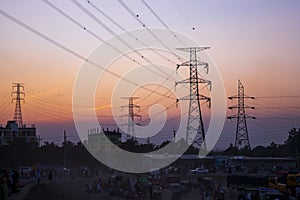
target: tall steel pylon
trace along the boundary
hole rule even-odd
[[[190,94],[186,96],[176,100],[177,102],[181,100],[189,100],[189,112],[187,126],[186,142],[193,145],[197,145],[206,151],[205,135],[204,126],[201,111],[200,101],[203,100],[209,103],[210,108],[210,98],[200,94],[199,89],[199,84],[207,84],[211,90],[211,81],[203,79],[201,75],[198,70],[198,67],[202,66],[207,74],[208,72],[208,63],[202,62],[197,60],[197,52],[205,50],[211,47],[190,47],[188,48],[176,48],[179,50],[185,51],[190,53],[190,60],[183,63],[177,65],[177,70],[182,66],[190,66],[189,74],[190,72],[190,77],[184,80],[175,83],[175,86],[182,83],[185,84],[189,84],[190,88]]]
[[[18,124],[18,125],[20,128],[23,124],[22,116],[21,105],[21,101],[24,102],[25,93],[23,92],[24,90],[24,84],[22,83],[13,83],[12,90],[16,90],[12,92],[11,95],[13,97],[12,99],[12,103],[14,100],[16,104],[15,105],[14,119]],[[23,91],[20,90],[22,89]],[[21,97],[22,96],[24,97]]]
[[[246,147],[250,149],[251,149],[248,132],[247,124],[246,120],[247,118],[256,119],[255,117],[250,116],[246,114],[245,109],[249,108],[251,109],[255,109],[255,107],[253,107],[245,105],[245,99],[254,99],[256,98],[245,95],[244,87],[241,81],[239,79],[238,81],[238,95],[228,97],[229,100],[238,99],[238,103],[237,105],[228,107],[230,109],[238,109],[238,114],[227,117],[228,119],[232,119],[236,118],[237,120],[236,134],[235,145],[236,148]]]
[[[136,138],[135,131],[135,125],[134,118],[137,117],[140,119],[141,119],[141,115],[135,114],[134,110],[135,108],[140,109],[140,106],[134,104],[134,100],[137,99],[139,99],[139,97],[122,97],[123,99],[127,99],[128,101],[128,105],[121,106],[121,109],[126,108],[128,108],[128,114],[122,115],[120,116],[122,117],[127,116],[128,118],[128,123],[123,125],[127,125],[127,139]]]

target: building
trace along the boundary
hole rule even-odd
[[[90,129],[88,132],[88,136],[87,145],[88,149],[92,151],[93,152],[104,151],[108,152],[111,151],[115,151],[117,146],[121,143],[121,138],[122,134],[121,134],[118,129],[117,131],[115,130],[111,131],[107,129],[106,130],[102,129],[103,130],[95,129]],[[108,138],[111,142],[112,143],[108,142],[106,138]]]
[[[19,127],[17,122],[13,120],[9,121],[7,121],[7,123],[5,127],[4,128],[1,124],[0,127],[0,145],[9,145],[11,141],[16,138],[23,138],[28,142],[32,142],[37,141],[36,128],[34,124],[29,127],[26,127],[26,125],[21,125],[23,126]]]

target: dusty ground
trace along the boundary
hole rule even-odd
[[[118,198],[111,197],[107,194],[104,193],[88,195],[85,190],[85,184],[91,181],[84,179],[72,179],[70,180],[66,180],[54,182],[46,182],[38,184],[29,184],[22,188],[21,192],[10,196],[8,200],[78,200],[89,199],[93,200],[94,199],[113,200],[117,200]]]
[[[88,195],[85,191],[84,185],[86,182],[86,180],[72,180],[60,182],[42,183],[38,185],[29,185],[24,188],[21,193],[10,196],[9,200],[83,200],[87,199],[92,200],[120,200],[125,198],[114,197],[104,193]],[[188,196],[180,198],[182,200],[196,200],[200,199],[200,191],[192,191]],[[168,190],[164,190],[162,196],[162,200],[172,200],[172,193]]]
[[[85,183],[92,183],[92,180],[80,178],[80,179],[59,180],[55,182],[43,182],[39,184],[27,183],[22,189],[20,193],[14,194],[9,197],[9,200],[83,200],[88,199],[95,200],[93,199],[102,200],[119,200],[125,198],[121,198],[110,196],[106,193],[101,193],[88,195],[85,189]],[[179,199],[183,200],[197,200],[201,199],[200,191],[194,189],[189,195]],[[169,190],[164,190],[162,194],[162,200],[172,200],[172,192]],[[213,177],[217,183],[222,183],[225,179],[222,177]]]

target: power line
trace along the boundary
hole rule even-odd
[[[299,109],[300,107],[299,106],[295,106],[283,107],[277,107],[279,106],[276,107],[272,106],[274,107],[270,106],[265,106],[267,107],[256,107],[256,109]]]
[[[280,96],[259,96],[254,98],[259,99],[264,98],[262,99],[269,98],[300,98],[300,95],[284,95]]]
[[[91,0],[86,0],[92,7],[106,18],[121,30],[125,32],[127,32],[127,30],[121,25],[116,21],[114,20],[107,14],[103,11],[97,6],[94,4],[93,4]],[[173,63],[171,64],[176,64],[176,63],[172,61],[154,49],[150,47],[145,43],[141,40],[137,38],[129,32],[128,34],[134,39],[146,47],[150,50],[154,52],[156,54],[163,58],[169,62]],[[147,57],[144,57],[145,60],[151,63],[153,63],[147,59]],[[156,68],[159,70],[160,70],[160,68]],[[164,73],[162,70],[160,71]]]
[[[177,36],[169,27],[159,16],[150,6],[151,5],[147,4],[145,0],[142,0],[142,2],[150,11],[160,22],[171,34],[172,35],[179,41],[182,46],[186,46],[181,39],[177,37]]]
[[[139,57],[144,59],[150,63],[153,63],[150,60],[143,56],[140,52],[135,49],[127,42],[121,38],[108,26],[100,20],[81,4],[77,1],[75,0],[71,0],[74,4],[75,5],[87,15],[91,18],[99,25],[103,27],[106,31],[112,35],[115,35],[116,38],[126,46],[138,55]],[[147,67],[147,69],[161,77],[165,78],[164,76],[154,71]],[[155,65],[154,67],[156,67]]]
[[[178,104],[179,103],[175,102],[173,103],[172,103],[167,106],[166,107],[165,109],[154,114],[152,116],[154,119],[156,116],[160,116],[160,114],[166,111],[171,110],[175,108],[177,108]],[[148,118],[143,120],[140,122],[143,123],[150,120],[152,118]],[[181,116],[180,114],[179,116],[175,117],[177,118]],[[183,113],[186,114],[188,113]],[[167,121],[169,121],[168,119]]]
[[[136,50],[127,42],[121,38],[117,36],[117,34],[105,24],[102,22],[100,20],[81,4],[77,1],[76,0],[72,0],[73,3],[81,10],[90,17],[98,24],[103,27],[106,31],[113,35],[116,35],[116,38],[120,41],[126,46],[131,49],[142,58],[148,62],[153,64],[153,62],[146,57],[145,57]],[[156,89],[149,93],[151,94],[147,96],[147,97],[140,100],[139,103],[140,103],[146,99],[152,94],[160,88],[161,88],[163,84],[171,78],[174,80],[175,79],[171,77],[176,73],[174,72],[168,75],[165,72],[154,65],[154,68],[167,75],[167,77],[162,76],[165,80],[159,85],[158,85]],[[124,28],[105,13],[98,8],[98,7],[91,3],[91,0],[87,2],[92,5],[94,9],[95,9],[107,18],[118,27],[122,30],[125,31],[127,30]],[[156,39],[160,41],[160,43],[174,55],[177,57],[179,57],[171,51],[153,32],[149,29],[147,27],[147,30],[152,33],[151,34],[155,36]],[[145,46],[148,46],[140,40],[139,41],[136,37],[129,33],[130,36]],[[150,49],[155,52],[157,52],[159,56],[160,54],[158,52],[153,50],[153,48],[148,47],[148,49]],[[153,72],[154,71],[147,67],[147,69]],[[156,74],[160,76],[162,75],[158,74]],[[170,61],[169,59],[166,60]]]
[[[118,1],[126,11],[146,29],[159,43],[167,49],[169,50],[169,51],[174,57],[179,59],[180,61],[181,59],[177,54],[170,50],[168,46],[154,33],[138,18],[139,17],[134,14],[134,13],[122,0],[118,0]]]
[[[258,119],[273,120],[273,119],[282,120],[295,120],[298,119],[296,120],[300,119],[300,117],[259,117]]]
[[[2,108],[0,110],[0,116],[4,117],[3,118],[3,120],[1,117],[1,121],[4,120],[5,120],[8,118],[4,116],[6,113],[7,117],[9,115],[7,114],[10,110],[11,112],[12,107],[10,102],[11,94],[12,93],[6,93],[8,94],[4,96],[2,100],[1,98],[1,104],[0,104]]]
[[[193,33],[200,38],[202,38],[202,34],[201,36],[200,34],[196,28],[191,22],[178,5],[175,1],[176,0],[171,0],[171,1],[176,9],[177,9],[182,16],[185,20],[190,26],[191,29],[190,29],[192,32]]]
[[[44,2],[62,15],[68,19],[80,28],[87,32],[94,37],[100,41],[104,42],[105,40],[93,32],[91,31],[85,26],[81,24],[73,18],[57,7],[53,4],[51,3],[47,0],[43,0]],[[127,58],[135,63],[140,64],[140,65],[142,64],[135,59],[126,54],[125,54],[120,50],[109,43],[107,43],[107,45],[118,52],[123,55]],[[86,9],[78,2],[73,1],[74,4],[85,12],[87,12],[86,14],[91,17],[92,13],[91,13]],[[146,69],[159,76],[161,76],[164,78],[161,74],[158,73],[147,67],[146,68]],[[142,58],[144,58],[145,57],[135,50],[134,51]],[[95,16],[91,19],[97,19]],[[100,20],[95,21],[98,23],[99,21]],[[164,73],[161,69],[160,71]],[[128,34],[130,34],[129,32]]]
[[[38,95],[31,94],[35,97],[39,97],[37,98],[32,98],[28,105],[32,105],[36,106],[40,108],[44,111],[47,111],[44,113],[51,113],[50,116],[53,114],[60,116],[60,117],[64,117],[65,114],[72,114],[68,112],[69,111],[62,108],[64,106],[72,107],[72,104],[62,103],[64,102],[58,102],[54,100],[51,100],[45,97]],[[176,108],[176,102],[173,102],[167,106],[165,110],[172,110],[170,109]],[[97,115],[97,117],[102,118],[112,118],[115,116],[109,115]],[[154,117],[159,115],[165,111],[159,111],[161,112],[156,113],[153,115]],[[92,117],[93,115],[81,114],[83,115]],[[157,102],[162,102],[163,100],[158,99]],[[147,109],[146,108],[142,110],[140,111],[142,112]],[[83,107],[88,108],[90,107],[85,106],[81,106]],[[149,120],[147,119],[145,120],[141,121],[143,122]],[[51,105],[54,103],[56,105]],[[62,115],[58,115],[59,114],[64,114]]]
[[[260,101],[273,104],[274,105],[282,106],[284,107],[288,107],[291,105],[288,105],[276,102],[271,101],[258,98],[257,100]]]
[[[24,107],[25,112],[27,109],[30,113],[34,113],[35,114],[39,117],[43,117],[49,119],[47,120],[52,119],[62,122],[62,121],[65,122],[72,122],[72,123],[74,122],[73,119],[69,118],[66,118],[66,116],[61,116],[53,114],[48,114],[40,110],[30,108],[26,107]],[[35,118],[35,120],[38,120],[38,118]]]
[[[266,100],[260,99],[257,100],[264,103],[266,103],[269,105],[266,107],[270,107],[269,104],[272,104],[278,106],[282,107],[281,106],[285,108],[283,111],[286,112],[286,111],[290,111],[294,112],[297,107],[293,108],[293,106],[291,106],[284,104],[276,102]],[[276,114],[282,114],[282,113],[278,111],[281,109],[269,109],[265,108],[264,110],[263,108],[264,112],[268,112]],[[278,112],[275,111],[277,110]]]
[[[52,105],[52,100],[45,98],[41,98],[40,100],[34,99],[27,104],[32,105],[33,105],[38,107],[42,109],[44,110],[42,111],[49,111],[52,115],[52,113],[57,115],[58,114],[63,114],[62,116],[63,118],[64,114],[71,114],[66,110],[62,109],[62,105],[65,105],[63,104],[59,103],[55,104],[60,107],[56,107]],[[170,110],[171,108],[175,108],[176,104],[176,103],[172,102],[168,107],[167,105],[166,110]],[[97,115],[97,117],[102,118],[112,118],[115,116],[109,115]],[[155,114],[153,115],[155,116],[160,114],[165,111],[162,111]],[[93,116],[95,115],[91,115],[83,114],[82,115],[89,116]],[[71,107],[71,104],[66,104],[66,105],[70,105]]]
[[[172,103],[167,106],[166,106],[165,110],[161,111],[158,112],[152,115],[152,118],[155,118],[156,116],[160,116],[160,114],[166,111],[171,110],[175,108],[177,108],[178,104],[177,106],[178,103],[176,102],[174,103]],[[188,114],[188,110],[187,112],[184,112],[184,113],[177,116],[173,117],[171,119],[165,120],[168,122],[176,119],[182,116],[183,115],[184,115]],[[149,118],[142,120],[141,123],[143,123],[147,121],[151,120],[150,116]],[[207,102],[202,102],[201,105],[202,105]]]
[[[12,21],[22,27],[35,34],[51,43],[67,52],[80,59],[108,73],[120,79],[122,79],[129,83],[133,85],[138,86],[143,89],[147,91],[152,92],[161,96],[165,96],[165,95],[158,92],[150,89],[146,87],[135,82],[125,78],[114,72],[92,61],[87,59],[83,56],[68,48],[56,41],[42,33],[36,30],[12,16],[0,9],[0,14],[6,18]]]
[[[116,33],[111,30],[113,29],[111,29],[103,23],[89,11],[85,8],[77,1],[73,0],[72,2],[84,12],[89,16],[96,22],[100,25],[107,31],[111,34],[115,35]],[[163,84],[167,81],[169,81],[169,78],[172,77],[175,72],[167,76],[167,78],[163,77],[166,79],[154,90],[151,91],[149,95],[139,101],[138,103],[140,103],[146,99],[154,93],[160,88],[161,88]],[[124,28],[107,15],[97,7],[89,1],[88,1],[95,9],[106,17],[121,29],[126,31]],[[117,37],[121,42],[131,49],[133,49],[135,53],[137,53],[140,57],[144,57],[139,52],[135,50],[125,41],[118,37]],[[144,58],[147,62],[151,63],[153,62],[145,57]],[[131,37],[135,38],[135,36],[131,35]],[[159,69],[160,71],[164,73],[163,71]],[[150,30],[146,29],[149,31],[152,31]],[[141,43],[145,45],[147,44]],[[137,41],[141,42],[140,40]],[[169,49],[168,47],[165,48]],[[157,68],[156,66],[153,67]]]
[[[102,41],[104,41],[103,39],[99,37],[94,33],[90,31],[84,26],[74,19],[68,15],[63,11],[48,1],[47,0],[43,0],[45,3],[54,9],[61,14],[74,23],[81,28],[89,33],[93,36]],[[126,31],[127,30],[123,27],[95,5],[91,1],[87,1],[89,4],[101,14],[103,15],[119,28],[124,31]],[[154,90],[147,96],[139,101],[138,103],[140,103],[145,100],[161,87],[167,80],[168,82],[170,77],[171,79],[175,72],[169,75],[159,68],[155,66],[153,66],[161,72],[167,75],[167,78]],[[75,1],[72,2],[94,20],[99,24],[99,19],[98,21],[97,18],[80,4],[79,2]],[[162,55],[158,52],[149,47],[147,47],[151,50],[162,57],[171,62],[170,59],[167,58]],[[133,38],[145,46],[147,46],[146,44],[138,39],[134,36],[132,34],[128,33]],[[119,50],[110,44],[108,44],[110,47],[121,53],[123,53]],[[127,58],[132,59],[135,63],[136,61],[135,60],[127,55],[125,55]],[[152,63],[152,61],[151,61],[145,57],[143,58],[150,63]],[[146,67],[146,69],[147,69],[152,72],[154,71]],[[99,25],[103,26],[103,22]],[[113,32],[115,34],[110,28],[111,31],[109,32]],[[107,28],[109,27],[104,27]]]
[[[47,114],[49,114],[49,118],[50,117],[54,115],[56,117],[65,118],[66,114],[67,115],[72,113],[67,111],[69,110],[66,110],[62,109],[62,106],[66,105],[71,106],[71,104],[67,104],[59,102],[56,102],[56,105],[60,107],[56,107],[51,103],[55,102],[47,98],[40,96],[38,97],[42,97],[38,99],[32,98],[32,99],[28,104],[29,106],[32,105],[39,108],[44,112]],[[175,102],[173,102],[169,105],[165,107],[167,108],[163,111],[158,112],[153,115],[153,117],[158,116],[163,112],[166,110],[170,110],[177,107]],[[98,118],[112,118],[115,116],[109,115],[97,115]],[[94,117],[93,116],[95,115],[82,114],[81,115]],[[141,122],[144,122],[148,120],[149,119],[146,119]]]
[[[36,94],[34,91],[30,91],[30,90],[26,93],[29,93],[29,97],[28,98],[36,99],[40,99],[43,102],[47,102],[51,104],[57,105],[61,107],[63,106],[65,107],[69,107],[71,108],[73,106],[84,108],[87,108],[92,109],[91,107],[83,105],[73,105],[75,104],[63,102],[51,99],[48,99],[48,98],[41,95]]]
[[[183,17],[188,24],[192,27],[193,26],[189,20],[185,15],[183,11],[182,13],[182,11],[175,1],[176,0],[171,0],[173,4],[175,7]]]

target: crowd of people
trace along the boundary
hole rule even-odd
[[[222,186],[214,183],[212,179],[209,183],[207,180],[197,180],[196,182],[188,181],[171,182],[167,182],[162,178],[157,178],[149,176],[140,177],[136,176],[116,175],[112,175],[105,179],[98,178],[100,179],[95,178],[94,180],[89,183],[86,183],[85,187],[88,194],[89,195],[100,193],[106,193],[112,196],[117,196],[124,199],[133,200],[137,199],[154,200],[158,200],[163,198],[163,196],[170,194],[172,199],[181,199],[182,197],[187,198],[197,195],[198,199],[202,200],[224,200],[226,191]],[[101,177],[99,176],[93,176],[96,177]]]
[[[40,184],[41,181],[43,176],[41,171],[38,167],[37,169],[32,169],[28,174],[21,171],[21,175],[18,170],[1,170],[0,173],[0,200],[7,200],[10,195],[21,191],[21,189],[24,185],[25,184],[21,185],[20,180],[22,178],[28,179],[32,183],[36,184]]]
[[[90,196],[93,193],[99,193],[103,192],[109,194],[109,195],[114,196],[122,197],[126,199],[145,199],[145,196],[151,196],[150,187],[150,185],[129,178],[125,178],[121,176],[112,176],[108,178],[108,181],[103,181],[100,177],[98,180],[94,180],[92,183],[88,183],[85,185],[86,191]]]
[[[177,178],[181,176],[168,176],[173,178],[171,179],[167,179],[168,175],[150,176],[152,175],[133,175],[97,170],[99,171],[92,170],[86,167],[82,167],[74,171],[70,172],[67,170],[59,170],[55,168],[45,171],[37,169],[30,172],[30,179],[28,175],[28,180],[35,184],[40,184],[41,180],[48,182],[64,180],[60,174],[67,174],[70,179],[78,178],[84,180],[82,187],[84,187],[87,194],[90,195],[101,193],[108,195],[120,197],[121,199],[136,200],[134,199],[157,200],[161,199],[168,194],[172,196],[171,199],[188,199],[197,195],[197,199],[204,200],[211,200],[238,199],[245,200],[260,199],[257,191],[252,192],[246,191],[238,192],[224,186],[220,185],[211,177],[200,177],[194,178],[192,177],[183,179]],[[15,170],[2,170],[0,174],[0,200],[7,200],[9,195],[20,191],[20,176],[19,172]],[[293,199],[290,194],[288,199]]]
[[[0,174],[0,200],[7,200],[9,195],[13,193],[16,193],[20,191],[20,176],[17,170],[2,170]]]

